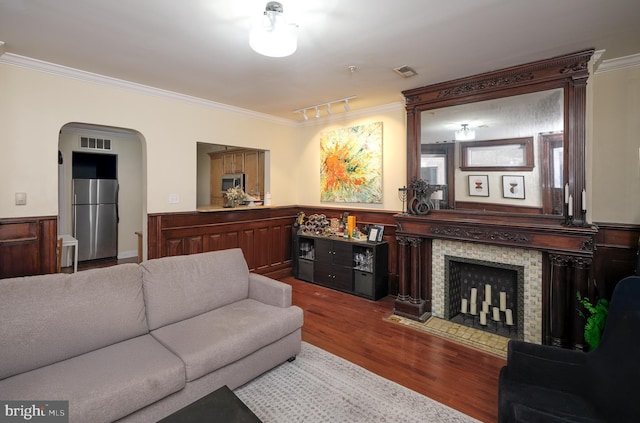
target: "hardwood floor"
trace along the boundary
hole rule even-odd
[[[118,264],[129,263],[137,263],[137,257],[131,257],[133,258],[119,259],[104,259],[87,261],[78,263],[78,271],[113,266]],[[63,267],[61,269],[61,273],[73,273],[73,266]]]
[[[383,320],[393,312],[393,297],[386,297],[376,302],[328,289],[292,278],[282,280],[293,287],[293,303],[304,310],[303,340],[352,362],[373,372],[484,422],[497,422],[498,376],[500,368],[506,364],[505,360],[471,348]]]

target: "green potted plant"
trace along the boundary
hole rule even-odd
[[[581,317],[586,317],[586,322],[584,332],[585,341],[589,347],[589,350],[593,350],[598,346],[604,329],[608,313],[609,304],[607,300],[601,297],[595,304],[591,303],[588,298],[581,296],[579,292],[577,292],[577,300],[589,314],[587,317],[580,309],[578,312]]]

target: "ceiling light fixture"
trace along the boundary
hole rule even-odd
[[[282,3],[272,1],[267,3],[263,16],[252,23],[252,27],[250,33],[250,45],[253,50],[262,55],[272,57],[285,57],[294,53],[297,48],[297,43],[296,24],[288,24],[284,15]]]
[[[307,113],[308,110],[315,110],[315,117],[317,118],[321,117],[321,108],[326,106],[327,115],[332,115],[331,105],[338,103],[344,103],[344,108],[347,112],[351,110],[349,104],[349,100],[352,100],[356,98],[356,96],[351,96],[343,98],[334,100],[324,103],[313,105],[299,109],[293,110],[293,113],[301,113],[304,120],[308,120]]]
[[[475,131],[468,128],[469,124],[461,124],[462,128],[458,131],[455,132],[455,140],[460,141],[466,141],[475,139]]]

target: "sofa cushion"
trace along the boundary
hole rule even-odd
[[[187,381],[192,381],[242,358],[265,346],[270,344],[300,328],[303,323],[303,311],[297,306],[285,308],[270,306],[251,299],[245,299],[189,319],[152,331],[151,334],[183,360],[186,366]]]
[[[151,330],[205,313],[225,305],[248,297],[248,285],[249,271],[241,249],[236,248],[205,253],[161,258],[142,262],[144,291],[149,325]]]
[[[125,416],[185,387],[184,365],[181,360],[161,345],[149,334],[123,342],[0,381],[0,397],[4,400],[69,400],[69,422],[110,422]]]
[[[148,332],[146,320],[140,268],[134,263],[85,271],[79,273],[32,276],[0,280],[0,379],[8,377],[110,345]]]

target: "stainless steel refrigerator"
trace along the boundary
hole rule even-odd
[[[78,241],[78,260],[82,261],[113,257],[117,257],[118,211],[118,182],[114,179],[73,179],[73,230],[74,236]]]

